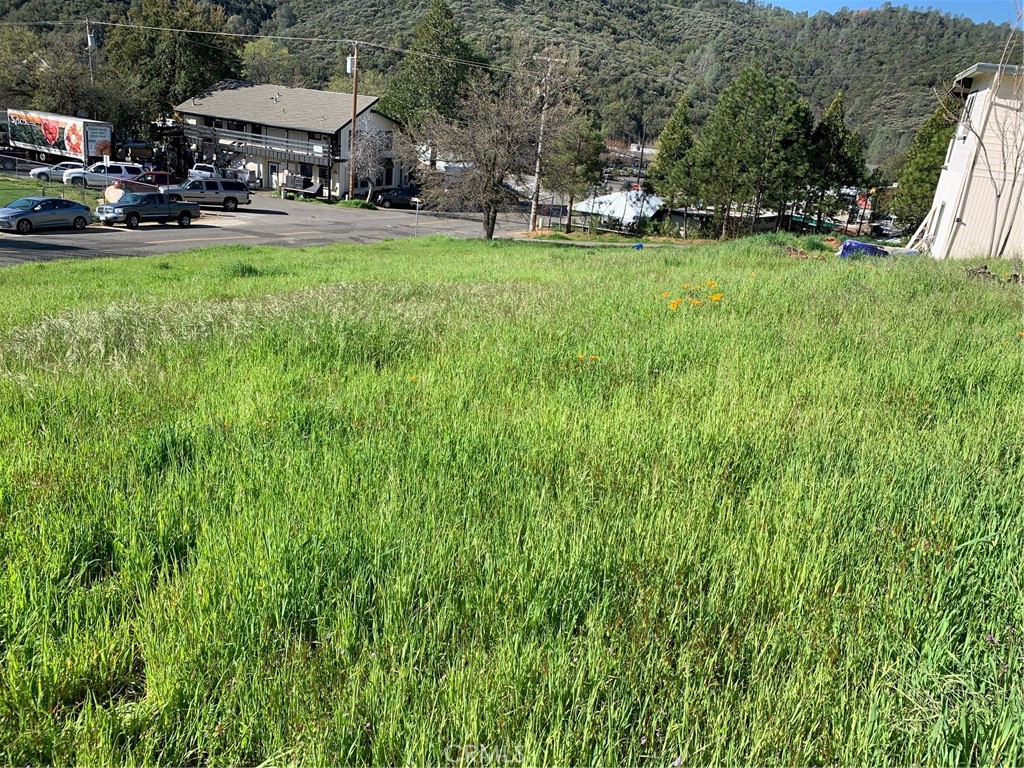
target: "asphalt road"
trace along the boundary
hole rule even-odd
[[[253,195],[253,203],[230,213],[211,208],[203,208],[203,215],[188,228],[144,222],[136,231],[120,226],[109,228],[94,223],[82,231],[64,230],[37,231],[27,235],[0,233],[0,266],[67,258],[156,255],[195,248],[229,244],[265,244],[287,246],[310,246],[341,242],[370,243],[383,240],[438,234],[464,238],[482,238],[481,214],[461,214],[451,217],[406,210],[389,209],[367,210],[324,205],[320,203],[284,200],[269,194]],[[510,213],[499,220],[494,236],[508,236],[528,228],[524,214]]]

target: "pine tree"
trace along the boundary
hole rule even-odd
[[[840,90],[823,114],[822,119],[815,128],[811,141],[814,161],[811,171],[815,193],[814,203],[817,210],[817,227],[820,232],[825,214],[835,210],[835,197],[829,194],[845,186],[857,186],[866,175],[863,157],[863,142],[860,135],[846,126],[844,93]]]
[[[461,28],[455,19],[453,11],[446,0],[433,0],[426,14],[414,30],[413,39],[381,103],[381,111],[408,125],[415,125],[433,113],[449,119],[459,110],[460,94],[470,74],[471,62],[477,60],[470,46],[463,40]]]
[[[759,70],[752,67],[745,69],[722,93],[693,149],[693,166],[702,198],[717,207],[721,236],[728,234],[731,208],[737,203],[747,207],[752,216],[752,228],[768,203],[781,209],[795,196],[802,181],[807,160],[807,108],[797,97],[793,83],[780,77],[770,80]]]
[[[649,170],[647,178],[657,193],[668,198],[670,209],[678,197],[687,198],[693,188],[692,175],[688,165],[691,151],[694,144],[694,134],[689,124],[688,118],[689,102],[685,97],[679,101],[661,133],[658,140],[656,157]]]
[[[591,115],[580,112],[558,131],[552,141],[544,162],[544,183],[545,187],[568,197],[568,216],[566,226],[567,233],[572,231],[572,208],[576,198],[589,192],[601,179],[603,165],[601,156],[605,149],[604,140]]]
[[[957,112],[954,103],[947,102],[940,105],[922,125],[915,136],[898,177],[898,185],[891,209],[902,225],[909,229],[916,229],[929,212],[945,156],[957,124],[949,117]]]

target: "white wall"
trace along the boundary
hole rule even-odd
[[[1001,251],[1004,257],[1019,255],[1024,249],[1021,239],[1022,228],[1021,193],[1024,189],[1024,122],[1018,83],[1010,76],[1001,77],[997,93],[993,92],[994,76],[976,77],[975,91],[969,95],[964,113],[947,155],[947,160],[940,177],[931,211],[919,235],[930,241],[932,254],[938,258],[964,258],[999,255]]]

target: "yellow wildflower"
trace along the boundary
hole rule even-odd
[[[595,362],[599,359],[597,355],[591,355],[590,360]]]
[[[584,360],[584,356],[583,354],[579,354],[578,357],[578,361],[582,361]]]
[[[724,294],[720,293],[716,293],[707,296],[708,300],[714,302],[718,302],[723,298]]]
[[[705,285],[709,288],[713,289],[717,287],[717,285],[714,281],[708,280],[710,281],[706,281]]]
[[[662,298],[667,298],[670,296],[670,292],[666,291],[661,294]]]
[[[691,289],[691,285],[688,283],[683,285],[684,290],[689,290]]]

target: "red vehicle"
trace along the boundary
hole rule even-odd
[[[127,192],[159,192],[159,186],[175,185],[177,181],[173,175],[165,171],[150,171],[128,179],[118,179],[113,182],[113,186]]]

